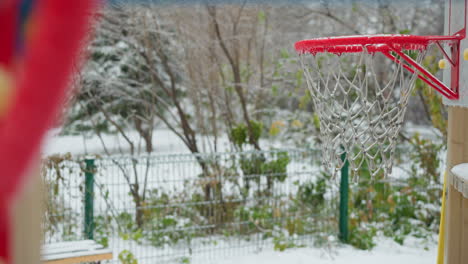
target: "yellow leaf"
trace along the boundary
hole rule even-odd
[[[272,123],[269,131],[270,135],[275,136],[280,133],[281,129],[281,128],[285,126],[285,123],[283,121],[279,120]]]
[[[293,126],[291,127],[297,128],[301,128],[303,127],[303,123],[299,120],[295,119],[297,120],[293,120],[291,124]]]

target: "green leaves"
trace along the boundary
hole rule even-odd
[[[258,16],[258,20],[260,24],[264,23],[266,19],[266,15],[264,11],[262,10],[260,10],[257,15]]]
[[[253,144],[254,142],[258,142],[263,130],[263,124],[260,122],[256,122],[258,121],[251,120],[250,123],[251,129],[250,134],[248,128],[245,124],[239,124],[231,130],[230,134],[233,142],[236,146],[241,147],[245,144],[249,144],[247,143]]]
[[[127,250],[124,250],[119,253],[118,258],[121,263],[122,264],[138,264],[138,262],[133,253]]]
[[[290,58],[290,55],[288,51],[286,50],[288,49],[282,49],[280,53],[280,57],[283,59],[287,59]]]
[[[290,161],[290,159],[287,152],[279,152],[275,160],[269,162],[265,162],[265,163],[261,165],[261,169],[262,173],[267,174],[271,174],[277,180],[281,182],[282,182],[286,179],[287,175],[287,167]]]
[[[411,32],[411,30],[409,29],[403,29],[402,31],[401,29],[399,33],[402,34],[410,34]]]
[[[285,127],[285,123],[283,121],[279,120],[274,122],[273,122],[271,126],[270,127],[269,133],[271,136],[275,136],[279,134],[280,133],[282,128]]]
[[[306,90],[304,95],[300,97],[299,102],[299,108],[302,109],[306,109],[309,103],[311,102],[312,98],[309,90]]]
[[[320,131],[320,120],[319,116],[315,113],[313,115],[313,121],[314,127],[318,130],[316,131]]]
[[[273,96],[278,96],[278,85],[273,84],[271,88]]]
[[[327,190],[327,181],[328,179],[324,177],[320,177],[317,181],[310,181],[306,182],[299,186],[297,194],[298,198],[304,205],[313,207],[314,209],[318,209],[324,205],[325,199],[325,194]]]
[[[297,87],[301,87],[303,82],[303,71],[299,69],[300,70],[297,70],[295,74],[296,80],[296,85]]]
[[[252,120],[250,121],[252,130],[252,135],[249,135],[249,143],[258,142],[259,139],[262,133],[263,129],[263,125],[261,122],[257,122],[257,121]]]
[[[377,229],[374,227],[352,226],[350,230],[350,244],[354,246],[359,249],[365,250],[369,250],[373,248],[376,244],[374,240],[374,236],[375,237],[377,233]]]
[[[143,238],[143,233],[141,229],[135,229],[137,230],[132,230],[128,232],[122,232],[119,234],[122,239],[125,240],[132,240],[138,242]]]
[[[239,147],[240,147],[246,143],[247,141],[247,128],[244,124],[240,124],[231,130],[231,136],[233,143]]]

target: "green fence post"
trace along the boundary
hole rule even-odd
[[[341,154],[341,158],[345,163],[341,169],[340,193],[339,217],[339,238],[342,242],[347,243],[349,238],[348,227],[349,220],[348,217],[348,212],[349,178],[349,163],[346,157],[346,153]]]
[[[95,164],[95,160],[86,158],[85,161],[85,189],[84,198],[85,202],[84,207],[84,234],[86,239],[94,239],[94,184]]]

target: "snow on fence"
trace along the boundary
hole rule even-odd
[[[53,156],[44,161],[43,178],[47,189],[46,212],[43,226],[46,242],[67,241],[81,239],[92,239],[112,249],[116,259],[111,263],[131,263],[134,258],[140,263],[206,263],[206,260],[256,251],[273,246],[280,251],[289,247],[333,243],[338,231],[339,180],[333,179],[320,168],[320,151],[307,149],[279,150],[204,154],[158,155],[131,157],[116,156],[88,157]],[[371,199],[372,192],[367,185],[351,182],[350,195],[356,197],[364,194],[362,207],[378,216],[377,202],[372,209],[364,200]],[[397,175],[398,180],[388,179],[381,182],[380,188],[386,188],[386,182],[392,182],[399,188],[396,194],[408,186],[407,175]],[[91,176],[94,192],[89,192]],[[403,174],[405,170],[397,170],[399,174]],[[351,212],[352,219],[355,215],[356,210]],[[359,204],[350,209],[360,208]]]

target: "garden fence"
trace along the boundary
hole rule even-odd
[[[281,150],[204,154],[156,155],[132,157],[124,156],[89,157],[54,156],[44,160],[43,177],[47,192],[46,211],[43,225],[45,243],[81,239],[93,239],[114,251],[115,259],[112,263],[157,263],[204,263],[208,260],[254,252],[272,247],[278,250],[301,246],[328,246],[334,244],[338,237],[362,248],[373,246],[364,237],[376,232],[378,226],[363,225],[362,223],[382,222],[380,218],[399,223],[392,232],[402,237],[414,231],[411,225],[407,231],[400,228],[408,221],[412,226],[417,219],[426,230],[436,229],[438,207],[433,204],[442,188],[438,182],[413,183],[410,168],[398,170],[392,178],[364,183],[365,176],[357,182],[352,180],[349,187],[349,200],[339,208],[343,184],[340,192],[340,178],[333,179],[320,167],[320,152],[312,149]],[[417,198],[418,188],[431,189],[431,197]],[[351,233],[343,237],[343,225],[349,225]],[[339,212],[344,210],[349,217],[339,220]]]

